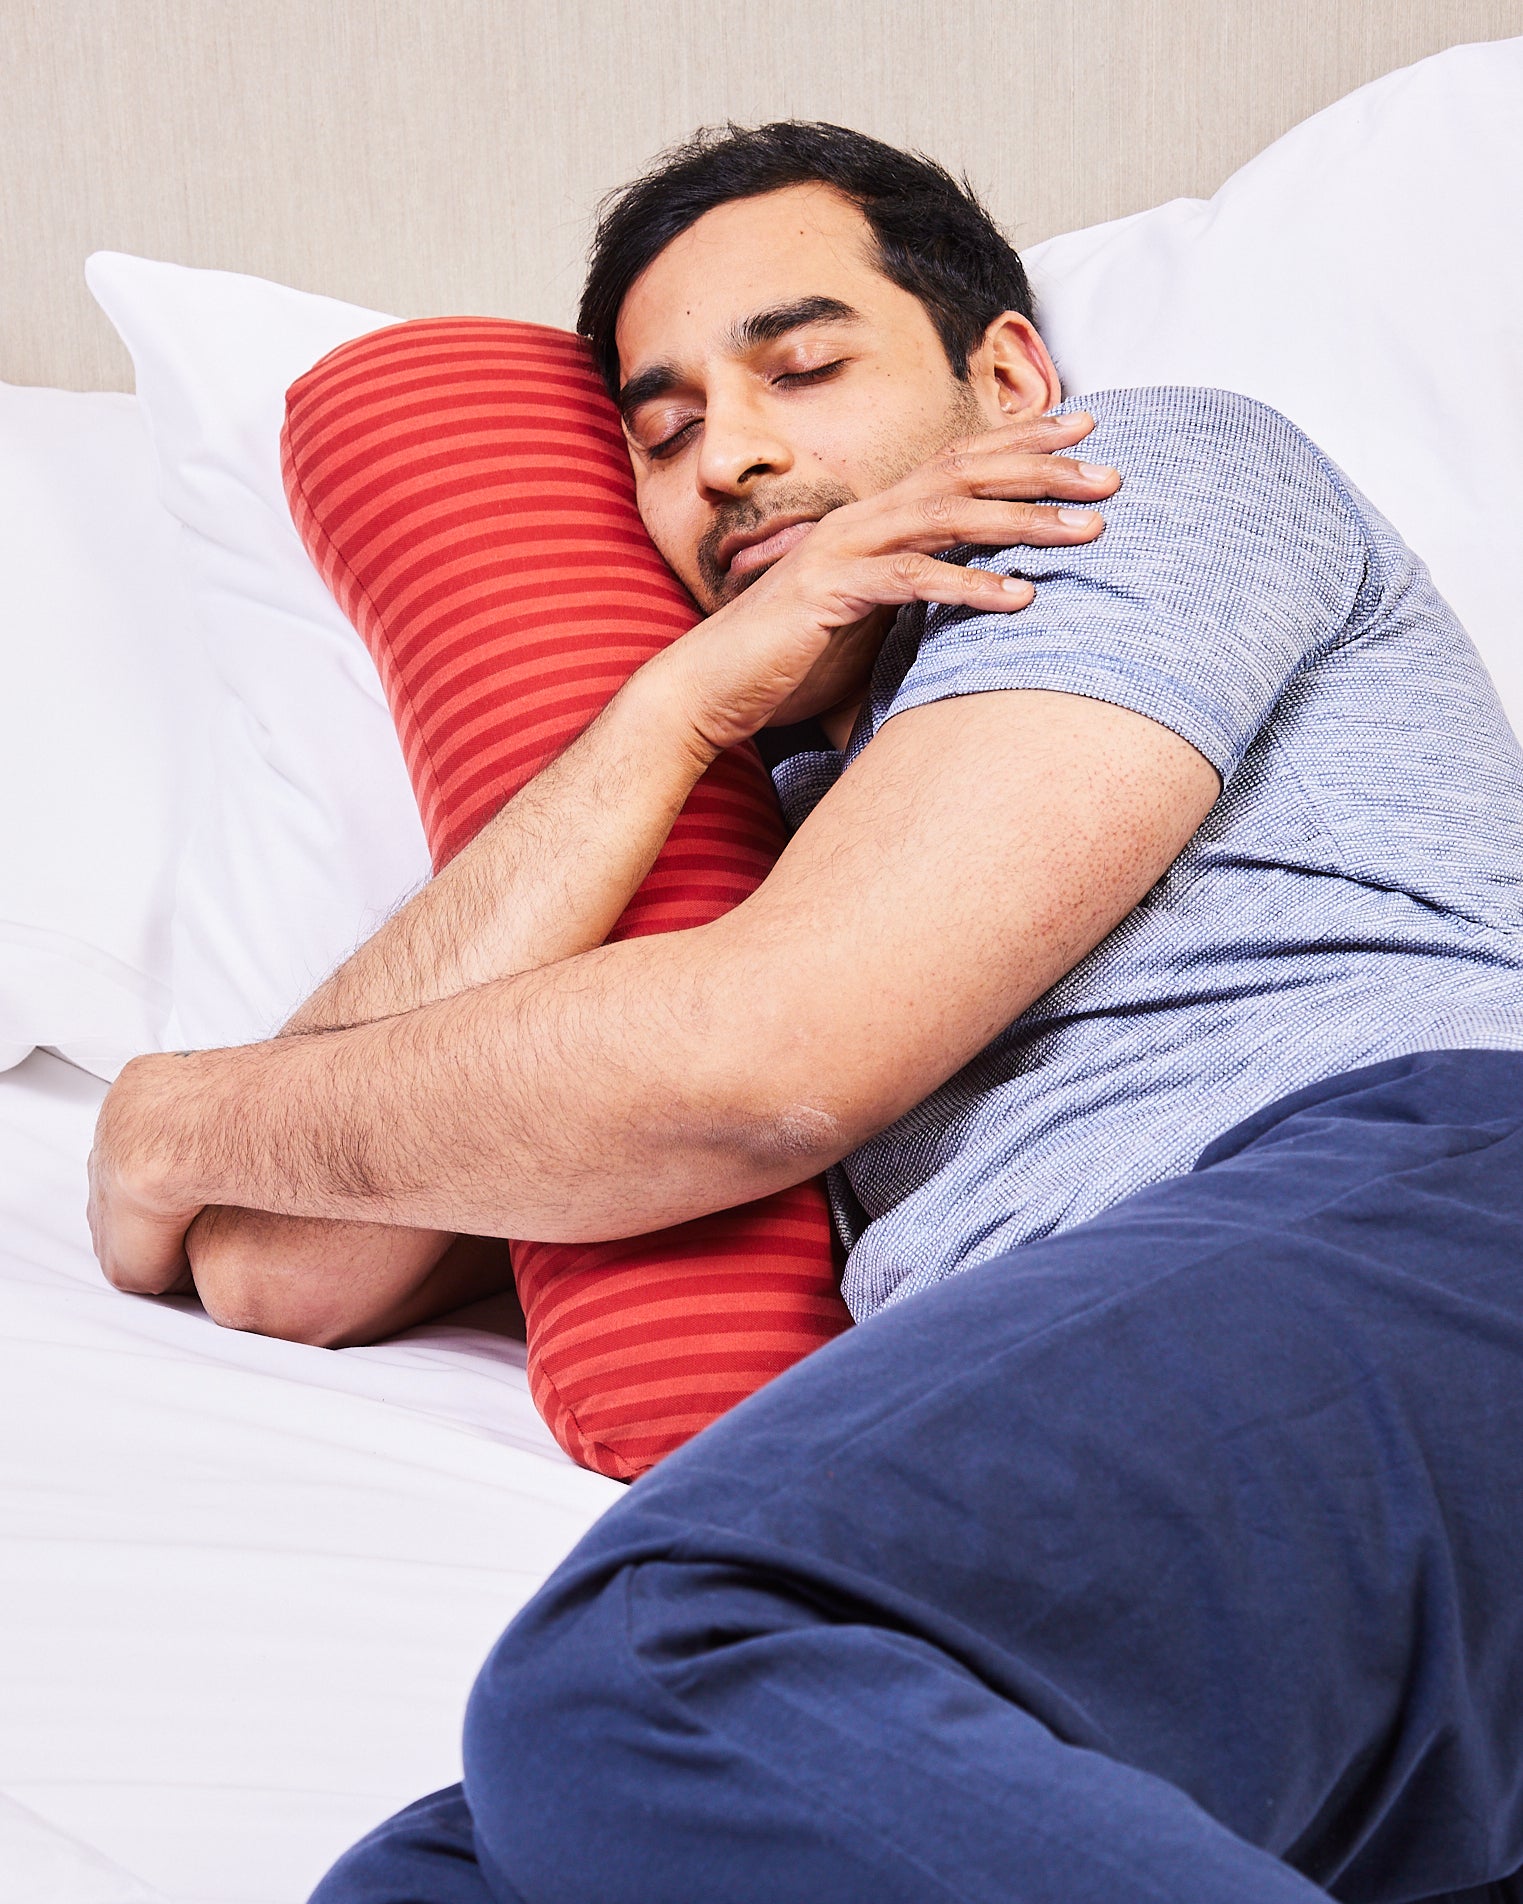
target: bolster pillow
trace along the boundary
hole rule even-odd
[[[312,560],[374,659],[393,715],[437,871],[581,731],[643,662],[693,624],[696,611],[640,523],[620,422],[578,337],[541,326],[482,317],[402,323],[339,347],[289,390],[281,457],[292,516]],[[530,1392],[558,1441],[581,1464],[620,1479],[632,1478],[765,1382],[849,1325],[823,1187],[816,1180],[743,1207],[630,1240],[581,1245],[511,1242],[512,1266],[526,1320]],[[610,936],[616,939],[695,926],[721,915],[758,887],[786,837],[773,788],[752,744],[719,758],[695,788],[659,857]]]

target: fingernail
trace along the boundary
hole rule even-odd
[[[1085,462],[1079,464],[1079,473],[1089,480],[1107,480],[1116,475],[1116,471],[1111,467]]]
[[[1090,527],[1099,519],[1095,512],[1076,508],[1060,508],[1057,512],[1058,520],[1067,526],[1077,528]]]
[[[1026,591],[1029,586],[1025,578],[1013,577],[1001,577],[1001,586],[1005,591],[1013,593],[1021,593]]]

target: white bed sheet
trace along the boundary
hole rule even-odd
[[[484,1654],[506,1621],[621,1488],[570,1465],[537,1419],[527,1394],[521,1345],[460,1325],[428,1327],[384,1348],[329,1352],[218,1331],[192,1303],[130,1299],[106,1287],[91,1257],[83,1214],[84,1162],[102,1084],[42,1052],[0,1080],[0,1794],[179,1904],[297,1904],[340,1849],[399,1804],[458,1777],[458,1733],[467,1689]],[[0,1872],[0,1904],[38,1895]]]

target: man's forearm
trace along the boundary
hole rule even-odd
[[[119,1136],[156,1174],[154,1194],[195,1204],[236,1205],[292,1216],[554,1240],[587,1240],[635,1234],[742,1201],[813,1173],[818,1161],[807,1145],[778,1147],[766,1114],[766,1080],[749,1076],[735,1037],[713,1020],[708,969],[701,929],[604,948],[376,1022],[326,1034],[140,1063],[155,1073],[127,1099],[142,1127]],[[102,1128],[106,1144],[116,1144],[108,1105]]]
[[[602,942],[645,875],[709,757],[695,734],[674,715],[675,704],[657,665],[634,679],[577,741],[530,784],[429,884],[319,989],[284,1028],[287,1040],[413,1010],[489,979],[555,962]],[[483,1292],[482,1276],[502,1274],[502,1259],[473,1257],[467,1244],[451,1245],[451,1233],[469,1225],[462,1211],[428,1227],[274,1213],[245,1187],[203,1209],[185,1240],[195,1285],[210,1313],[226,1324],[326,1343],[372,1339]]]
[[[302,1215],[442,1227],[554,1241],[628,1236],[741,1202],[812,1175],[900,1117],[973,1057],[1125,918],[1198,827],[1219,786],[1215,770],[1186,742],[1142,716],[1084,697],[1026,691],[937,703],[891,721],[798,830],[770,879],[744,904],[706,927],[611,945],[364,1027],[226,1052],[139,1061],[141,1085],[107,1099],[98,1136],[102,1155],[131,1160],[124,1194],[151,1214],[231,1201]]]
[[[327,1031],[418,1008],[483,983],[565,959],[602,943],[648,872],[693,787],[713,756],[678,709],[658,662],[640,671],[567,751],[518,793],[466,848],[329,978],[289,1020],[285,1035]]]

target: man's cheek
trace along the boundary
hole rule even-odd
[[[705,598],[697,554],[700,533],[697,528],[674,523],[668,513],[661,510],[637,485],[636,502],[643,523],[652,541],[668,566],[700,604],[704,606]]]

